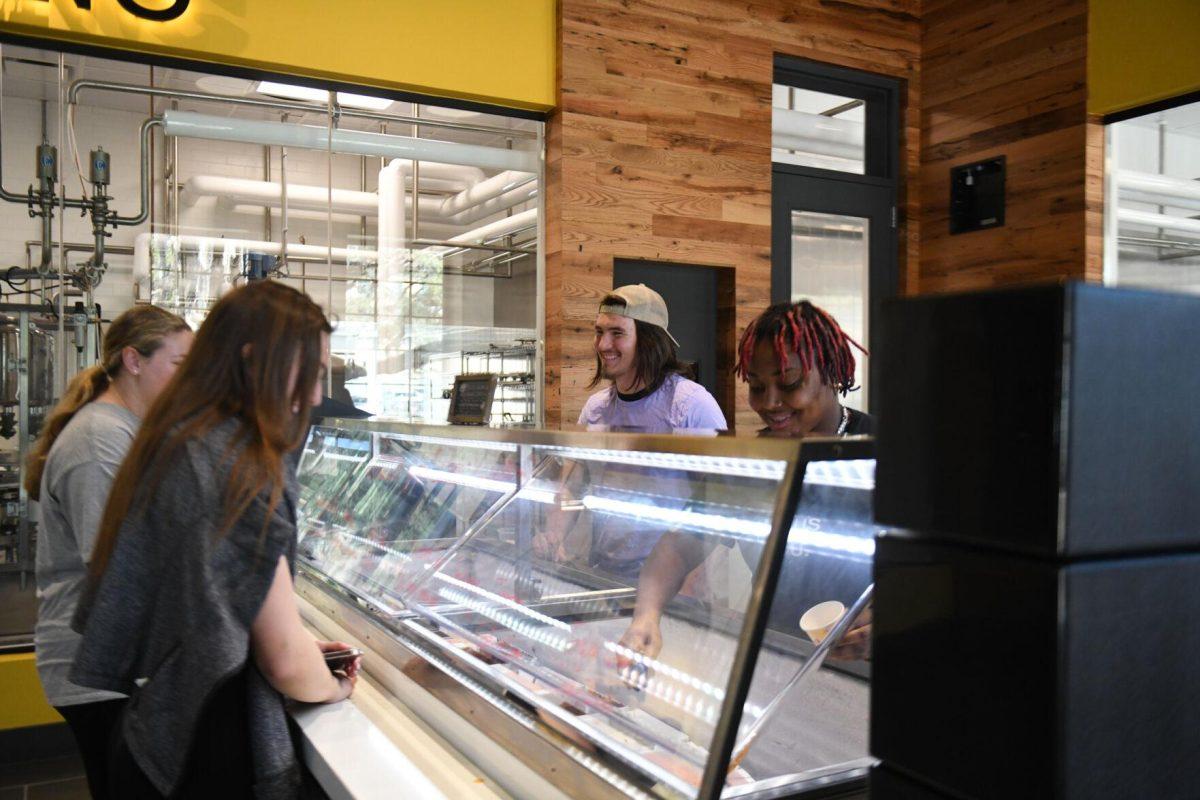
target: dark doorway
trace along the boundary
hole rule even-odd
[[[731,364],[724,363],[734,347],[725,341],[733,336],[732,269],[663,262],[619,258],[614,260],[613,287],[642,283],[662,295],[668,307],[670,332],[680,344],[680,358],[696,364],[696,380],[714,396],[721,407],[731,428],[733,421]]]

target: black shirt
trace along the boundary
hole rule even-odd
[[[874,418],[870,415],[851,408],[847,407],[848,417],[846,429],[843,435],[874,435],[876,432],[876,426]]]

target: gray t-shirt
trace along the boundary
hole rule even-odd
[[[88,566],[113,479],[137,432],[141,420],[129,410],[111,403],[91,402],[76,413],[53,444],[45,466],[39,501],[41,516],[36,554],[36,579],[39,608],[35,633],[36,663],[43,689],[51,705],[64,706],[121,698],[120,694],[79,687],[66,679],[81,637],[69,627],[86,577]]]
[[[675,430],[694,429],[727,430],[726,420],[717,403],[704,387],[677,374],[668,376],[660,387],[652,393],[631,401],[621,399],[613,385],[589,397],[580,415],[578,424],[641,429],[646,432],[669,433]]]

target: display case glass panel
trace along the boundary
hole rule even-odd
[[[301,463],[300,554],[328,576],[383,610],[398,613],[404,609],[406,595],[416,578],[493,506],[517,490],[517,446],[498,442],[469,442],[433,436],[405,435],[314,425]]]
[[[413,608],[480,650],[498,673],[516,682],[543,713],[593,742],[618,742],[623,756],[667,785],[692,792],[700,780],[728,684],[757,556],[769,531],[785,461],[551,447],[531,447],[532,476],[501,510],[467,539],[425,585],[435,604],[417,601]],[[684,578],[689,592],[661,610],[658,625],[631,625],[641,580],[645,592],[668,592],[669,566],[683,558],[697,564]],[[741,571],[731,569],[733,549],[741,553]],[[743,770],[732,779],[748,781]]]
[[[775,787],[860,780],[868,765],[868,663],[843,634],[870,620],[856,611],[868,608],[875,529],[870,516],[875,467],[867,441],[855,445],[612,434],[494,433],[366,423],[316,427],[302,462],[301,553],[320,573],[393,615],[397,637],[416,635],[418,651],[430,647],[476,682],[519,702],[578,747],[615,761],[664,796],[696,797],[714,761],[729,759],[723,795],[748,797]],[[822,646],[801,629],[800,619],[813,605],[841,603],[841,615]],[[733,741],[719,733],[730,728],[734,692],[748,691]],[[764,578],[772,541],[781,543],[777,580]],[[762,643],[754,649],[749,620],[766,613]],[[795,506],[789,511],[789,475],[804,475]],[[768,611],[754,599],[759,583],[773,601]],[[757,653],[753,673],[740,665],[739,654]]]
[[[852,633],[823,653],[800,623],[807,611],[832,605],[846,615],[871,589],[876,527],[871,517],[875,460],[808,461],[802,491],[788,540],[762,643],[732,758],[758,781],[786,776],[810,777],[868,763],[869,699],[866,680],[869,674],[868,640],[863,633],[870,616],[862,615],[850,625]],[[800,674],[810,658],[818,661]]]

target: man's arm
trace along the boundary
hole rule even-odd
[[[662,650],[660,620],[665,607],[677,594],[689,574],[703,563],[717,544],[710,538],[703,538],[675,531],[663,535],[653,548],[640,573],[637,598],[631,624],[621,639],[621,645],[652,658]]]

